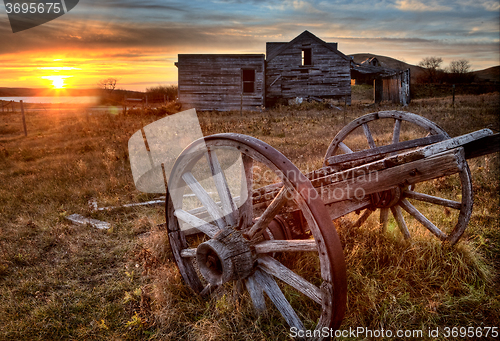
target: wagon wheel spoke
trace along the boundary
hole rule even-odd
[[[380,223],[381,229],[384,233],[386,231],[388,222],[388,218],[389,208],[381,208],[380,211]]]
[[[208,283],[203,289],[200,293],[201,296],[205,296],[209,295],[213,292],[219,287],[217,286],[215,286],[210,283]]]
[[[283,206],[287,200],[286,195],[287,197],[287,190],[284,185],[271,203],[257,221],[247,233],[247,236],[251,239],[258,236],[267,228],[269,224],[274,218],[278,212]]]
[[[257,312],[260,313],[264,312],[266,309],[266,305],[264,296],[264,292],[263,290],[257,283],[254,276],[251,276],[246,279],[245,280],[245,284],[247,289],[249,293],[254,307]]]
[[[196,248],[186,248],[180,251],[180,253],[181,257],[186,258],[191,258],[196,257]]]
[[[212,174],[219,197],[221,201],[222,207],[222,211],[228,225],[234,226],[236,221],[235,216],[236,207],[234,202],[228,185],[227,180],[222,170],[218,159],[215,150],[208,149],[206,155]]]
[[[352,226],[353,227],[360,227],[369,217],[373,212],[373,210],[369,208],[365,210],[364,210],[363,214],[360,216]]]
[[[367,123],[363,123],[362,125],[363,131],[367,139],[369,147],[373,149],[374,148],[376,148],[375,142],[372,135]]]
[[[241,188],[245,191],[246,199],[239,208],[239,216],[241,221],[240,224],[242,223],[244,227],[250,226],[252,225],[253,215],[252,197],[253,191],[253,159],[245,154],[241,154],[243,166],[242,169],[241,184]]]
[[[276,282],[269,274],[258,269],[257,269],[253,275],[256,282],[265,292],[291,328],[295,327],[299,330],[304,330],[304,326],[294,310],[286,298]]]
[[[322,304],[321,296],[321,292],[319,288],[306,280],[291,270],[275,259],[269,256],[263,255],[258,258],[259,267],[267,273],[279,279],[293,287],[306,296],[313,300],[317,303]]]
[[[253,246],[257,254],[262,254],[280,252],[304,252],[317,251],[316,242],[312,239],[300,240],[294,239],[296,240],[269,240],[263,241]]]
[[[347,154],[349,153],[353,153],[353,152],[344,142],[340,142],[339,144],[339,148],[345,153]]]
[[[394,144],[398,143],[400,139],[401,127],[401,119],[395,119],[395,121],[392,136],[392,144]],[[397,154],[397,152],[393,152],[389,155],[393,156]]]
[[[411,238],[411,236],[407,227],[406,223],[402,214],[400,206],[396,205],[396,206],[391,207],[391,211],[396,221],[399,228],[405,239],[407,239]]]
[[[439,229],[431,222],[406,199],[402,199],[400,202],[400,206],[418,221],[431,232],[439,238],[443,240],[447,239],[447,235]]]
[[[204,220],[197,217],[181,209],[176,209],[174,214],[177,218],[204,233],[211,238],[219,231],[219,228],[209,223]]]
[[[442,198],[422,193],[417,192],[410,190],[408,190],[403,193],[405,197],[421,201],[439,205],[455,209],[460,210],[462,206],[462,203],[460,202],[455,201]]]
[[[224,214],[221,209],[210,196],[207,192],[196,179],[191,172],[187,172],[182,175],[182,178],[200,201],[210,215],[216,223],[219,228],[223,229],[226,225],[223,219]]]
[[[395,122],[393,130],[392,143],[394,144],[398,142],[399,142],[400,137],[401,123],[401,119],[395,119]]]

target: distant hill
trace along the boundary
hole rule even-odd
[[[497,66],[489,68],[483,70],[477,71],[472,72],[472,73],[478,81],[491,82],[496,82],[496,83],[500,82],[500,66]]]
[[[95,96],[99,93],[97,89],[69,89],[57,90],[46,88],[16,88],[0,87],[0,96],[5,97],[10,97],[19,96],[23,97],[42,96],[55,96],[59,95],[70,96]]]
[[[16,88],[0,87],[0,97],[31,97],[42,96],[46,97],[55,96],[98,96],[102,94],[104,90],[100,89],[69,89],[57,90],[45,88]],[[113,95],[121,97],[137,97],[141,98],[145,94],[142,92],[126,90],[116,89],[113,91]]]
[[[382,66],[388,68],[392,69],[405,70],[410,68],[410,72],[412,76],[416,75],[423,70],[421,67],[409,64],[399,60],[390,57],[377,55],[366,53],[356,54],[350,55],[356,63],[360,63],[367,59],[374,57],[378,59]]]

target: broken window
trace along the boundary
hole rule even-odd
[[[253,69],[243,69],[242,72],[243,92],[244,93],[251,93],[255,92],[255,70]]]
[[[302,49],[302,65],[312,65],[312,52],[311,48],[306,48]]]

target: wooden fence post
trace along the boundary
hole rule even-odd
[[[374,82],[374,103],[380,103],[383,99],[383,80],[381,79],[375,79]]]
[[[23,102],[23,100],[20,100],[20,105],[21,109],[22,117],[24,132],[25,136],[27,136],[27,130],[25,116]]]
[[[453,99],[452,100],[452,105],[454,109],[455,105],[454,107],[455,103],[455,84],[453,84],[452,89],[452,95]]]

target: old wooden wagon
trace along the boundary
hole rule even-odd
[[[249,136],[234,134],[218,134],[196,140],[180,153],[170,173],[166,206],[167,231],[175,261],[185,282],[199,295],[209,295],[221,287],[233,284],[242,292],[246,289],[257,312],[266,310],[265,293],[290,327],[296,330],[339,328],[345,312],[347,291],[346,268],[341,244],[332,220],[355,211],[359,212],[359,219],[353,224],[358,227],[375,211],[379,211],[381,227],[385,228],[391,211],[404,238],[410,238],[413,230],[408,228],[407,219],[414,219],[432,236],[452,245],[459,240],[467,226],[472,211],[473,197],[470,170],[465,160],[499,150],[499,135],[485,129],[451,139],[440,126],[423,117],[403,111],[380,111],[363,116],[346,125],[333,139],[325,155],[323,167],[305,175],[284,156],[268,144]],[[419,202],[455,212],[450,221],[434,224],[419,207]],[[456,198],[441,197],[436,186],[430,186],[432,194],[426,193],[425,182],[451,178]],[[304,311],[303,298],[317,303],[316,312]],[[299,267],[288,260],[298,253],[303,261]],[[391,132],[384,137],[382,131],[384,127]],[[415,137],[418,130],[422,137]],[[361,138],[366,146],[362,147]]]

